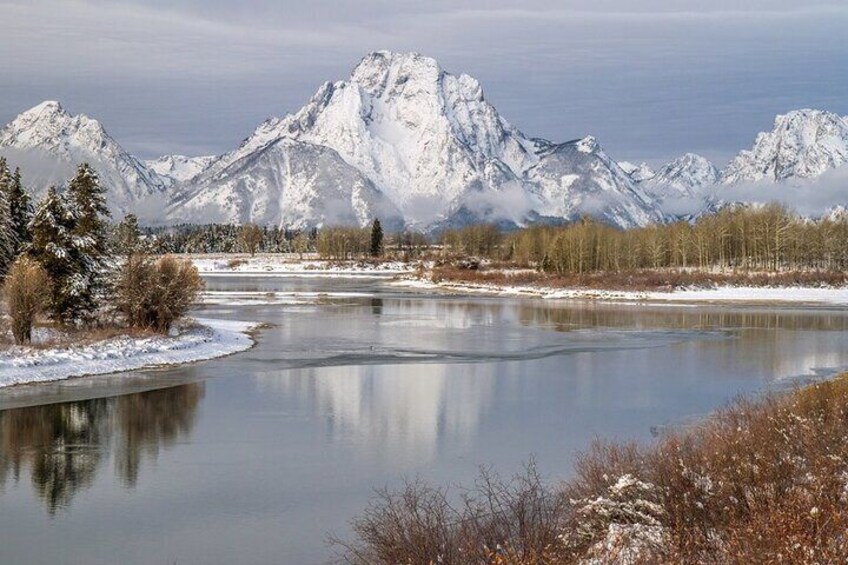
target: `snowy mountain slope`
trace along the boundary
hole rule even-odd
[[[592,136],[583,139],[560,144],[551,144],[541,149],[537,155],[539,162],[528,170],[526,176],[532,183],[530,190],[537,196],[540,203],[535,210],[542,217],[575,220],[585,213],[620,227],[640,226],[662,219],[650,199],[618,164],[608,157],[596,140]]]
[[[621,169],[636,182],[639,183],[654,177],[656,173],[647,163],[643,162],[639,165],[626,161],[620,161],[618,164]]]
[[[148,169],[157,174],[169,187],[190,180],[209,166],[217,157],[212,156],[189,157],[182,155],[166,155],[153,160],[148,160],[144,162]]]
[[[372,183],[357,170],[345,163],[333,149],[290,139],[279,139],[234,161],[202,182],[198,191],[183,193],[172,202],[169,213],[173,221],[194,223],[215,222],[228,222],[285,225],[297,228],[335,224],[366,225],[373,217],[381,217],[387,229],[399,229],[403,224],[403,219],[397,210]]]
[[[791,179],[809,179],[818,177],[826,171],[848,163],[848,120],[833,113],[819,110],[803,109],[776,116],[773,131],[760,133],[751,149],[740,152],[728,165],[722,173],[722,182],[726,184],[762,181],[783,181]]]
[[[409,225],[425,229],[458,221],[468,222],[484,219],[520,225],[537,217],[568,212],[569,216],[585,211],[623,226],[636,225],[657,218],[645,196],[634,186],[633,181],[601,152],[553,151],[551,142],[531,139],[509,124],[485,98],[479,83],[467,75],[454,76],[444,71],[435,60],[414,53],[400,54],[381,51],[365,56],[347,81],[325,83],[302,109],[281,119],[271,118],[264,123],[234,151],[219,158],[182,190],[186,195],[215,191],[219,173],[278,139],[291,139],[333,149],[344,161],[367,178],[398,208]],[[564,181],[567,166],[579,167],[579,182]],[[179,198],[185,207],[195,206],[194,198]],[[231,199],[239,196],[220,193],[222,198]]]
[[[108,187],[107,201],[112,212],[117,217],[131,211],[149,221],[161,219],[165,198],[165,184],[159,176],[136,158],[128,153],[109,135],[98,121],[81,114],[74,116],[67,113],[57,101],[46,101],[21,114],[0,131],[0,154],[6,156],[12,166],[20,166],[27,186],[39,198],[50,185],[62,186],[73,175],[78,164],[88,162],[97,170],[103,184]]]
[[[641,185],[648,194],[655,198],[662,199],[680,197],[695,197],[703,193],[702,189],[711,187],[718,183],[720,174],[717,168],[707,159],[697,154],[687,153],[660,168],[654,176],[644,181]]]

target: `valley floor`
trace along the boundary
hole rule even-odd
[[[104,374],[218,358],[251,348],[254,342],[247,332],[256,325],[248,322],[205,319],[197,319],[195,324],[186,328],[175,336],[149,335],[137,337],[122,335],[84,344],[63,344],[28,347],[15,346],[0,353],[0,387],[26,383],[53,381],[80,376]]]

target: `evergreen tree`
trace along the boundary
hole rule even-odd
[[[131,213],[126,215],[122,221],[115,227],[113,243],[116,253],[122,255],[131,255],[140,251],[142,246],[140,229],[137,216]]]
[[[27,252],[44,267],[53,284],[51,288],[50,313],[55,320],[66,323],[75,321],[80,296],[83,290],[84,282],[77,275],[75,267],[78,253],[74,245],[72,231],[74,227],[74,218],[67,208],[63,200],[54,187],[50,187],[44,199],[39,203],[29,227],[32,239]]]
[[[370,252],[373,257],[377,257],[381,255],[383,251],[383,231],[379,219],[375,218],[372,225],[371,233]]]
[[[6,163],[5,159],[0,158],[0,275],[5,274],[8,267],[14,259],[17,253],[18,243],[12,219],[9,201],[9,196],[13,180]]]
[[[73,254],[75,277],[79,284],[78,301],[74,309],[74,319],[85,322],[91,320],[97,308],[97,304],[103,293],[107,281],[108,239],[108,222],[109,212],[105,200],[106,189],[100,185],[98,175],[90,165],[83,163],[78,168],[76,175],[68,184],[67,197],[67,207],[72,212],[73,222],[71,233],[75,253]]]
[[[11,183],[9,187],[9,195],[8,199],[12,223],[17,242],[17,253],[22,252],[25,247],[31,240],[31,235],[28,227],[33,215],[33,210],[30,197],[24,189],[22,184],[20,168],[16,168],[12,177]]]

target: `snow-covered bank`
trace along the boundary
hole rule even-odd
[[[0,353],[0,388],[17,384],[59,380],[73,377],[121,372],[163,365],[179,364],[221,357],[251,348],[254,342],[247,333],[256,323],[210,319],[197,319],[197,324],[175,337],[159,336],[136,338],[124,336],[80,346],[64,346],[45,349],[18,347]]]
[[[832,288],[786,287],[775,288],[767,287],[739,287],[725,286],[712,289],[680,289],[667,292],[655,291],[627,291],[584,289],[566,289],[547,287],[451,282],[434,282],[422,279],[402,279],[392,282],[393,285],[405,288],[456,293],[469,293],[521,297],[537,297],[547,299],[564,299],[597,300],[616,302],[695,303],[779,304],[783,303],[821,305],[848,305],[848,287]]]
[[[342,263],[310,258],[300,259],[296,256],[281,254],[269,254],[252,257],[243,255],[193,255],[188,257],[203,276],[264,276],[311,277],[315,276],[374,277],[394,276],[414,272],[417,264],[392,261],[371,263],[351,261]]]

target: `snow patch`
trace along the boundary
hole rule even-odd
[[[179,364],[221,357],[249,349],[254,343],[247,332],[257,325],[251,322],[210,319],[197,319],[197,325],[174,337],[158,336],[140,338],[118,337],[87,345],[40,349],[19,347],[0,353],[0,387],[26,383],[54,381],[73,377],[114,373],[164,365]]]

